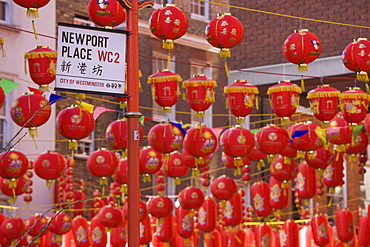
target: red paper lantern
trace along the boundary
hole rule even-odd
[[[334,150],[338,152],[345,152],[348,145],[352,142],[353,134],[352,128],[350,128],[349,123],[346,121],[341,113],[338,113],[331,121],[330,119],[329,125],[327,128],[327,138],[329,142],[334,144]]]
[[[35,215],[30,217],[26,220],[24,222],[25,228],[30,231],[28,231],[28,234],[34,237],[40,234],[41,237],[47,233],[47,230],[43,230],[47,225],[48,221],[47,218],[39,214],[37,214]]]
[[[145,244],[149,245],[152,240],[152,232],[151,223],[149,215],[147,215],[144,219],[144,220],[140,222],[140,244]],[[118,247],[122,246],[121,244],[120,246],[116,246]]]
[[[221,135],[220,139],[220,143],[222,147],[224,152],[228,155],[234,157],[234,163],[236,167],[240,167],[244,165],[241,159],[245,155],[249,154],[254,147],[255,143],[253,134],[248,130],[238,125],[233,127],[225,130]]]
[[[270,204],[273,208],[277,209],[281,209],[285,208],[288,204],[289,195],[289,191],[290,189],[288,184],[286,183],[281,182],[277,180],[272,176],[271,175],[269,183],[270,195],[269,205]]]
[[[89,171],[93,176],[97,176],[101,177],[102,181],[101,179],[102,184],[107,184],[106,177],[108,176],[112,176],[114,173],[117,167],[118,163],[118,159],[115,153],[109,150],[102,148],[90,154],[86,162],[87,167]]]
[[[164,218],[169,215],[170,215],[173,209],[173,203],[171,199],[167,197],[162,196],[158,196],[153,198],[148,201],[147,206],[148,212],[153,216],[157,218]]]
[[[157,218],[156,223],[156,234],[155,234],[158,238],[159,241],[167,243],[172,241],[174,238],[176,234],[176,230],[174,220],[175,220],[173,215],[171,212],[169,215],[164,218],[160,222]]]
[[[176,185],[180,184],[180,177],[184,176],[188,173],[189,169],[189,167],[184,163],[182,154],[181,154],[176,151],[175,151],[170,154],[170,156],[168,160],[164,160],[165,164],[165,168],[164,171],[166,176],[170,177],[175,179],[175,183]]]
[[[66,160],[63,155],[54,151],[49,151],[47,152],[42,154],[38,156],[34,162],[34,169],[37,176],[43,179],[47,180],[47,187],[51,187],[53,182],[52,180],[53,180],[61,176],[63,170],[65,169],[66,165]]]
[[[141,174],[145,174],[144,175],[145,182],[149,180],[147,178],[151,179],[150,178],[149,174],[154,174],[160,170],[162,166],[162,154],[150,147],[143,147],[145,148],[139,150],[139,154],[140,170]]]
[[[84,109],[77,106],[72,106],[67,108],[66,108],[59,112],[57,116],[56,123],[59,134],[66,138],[71,140],[69,148],[72,149],[77,150],[77,142],[74,140],[79,140],[88,137],[94,129],[95,125],[95,121],[91,113]]]
[[[19,126],[29,128],[30,136],[34,137],[38,135],[36,127],[38,127],[46,123],[50,117],[51,113],[51,107],[46,99],[42,95],[36,94],[32,92],[28,92],[23,95],[17,98],[12,105],[10,110],[10,114],[13,121]]]
[[[5,93],[3,88],[1,86],[0,89],[0,110],[3,106],[5,101]]]
[[[256,147],[262,152],[270,156],[273,155],[277,154],[284,150],[288,144],[289,140],[288,133],[283,129],[274,125],[270,125],[259,129],[261,130],[256,133],[255,132]]]
[[[370,60],[368,56],[370,52],[370,41],[369,41],[365,38],[359,38],[358,37],[357,42],[354,43],[353,48],[353,55],[356,66],[361,70],[357,75],[358,79],[362,81],[366,81],[367,83],[368,79],[369,81],[367,73],[370,69]]]
[[[204,238],[204,246],[211,247],[219,247],[223,246],[222,243],[221,235],[219,231],[217,230],[213,230],[215,231],[210,232],[208,236]]]
[[[368,138],[364,131],[359,131],[357,135],[354,139],[354,143],[350,142],[352,143],[346,148],[346,153],[350,154],[352,156],[350,156],[352,160],[350,161],[354,161],[355,159],[355,155],[359,153],[365,152],[367,148],[368,144]]]
[[[3,245],[4,245],[6,241],[7,241],[11,242],[1,234],[0,235],[0,244]],[[5,215],[0,213],[0,229],[2,224],[5,220],[6,218],[7,220],[7,216],[5,216]]]
[[[14,240],[18,239],[23,236],[25,229],[24,223],[22,219],[17,216],[13,216],[15,217],[10,217],[5,219],[2,223],[0,227],[1,233],[4,237],[10,240]]]
[[[168,121],[164,121],[154,126],[149,130],[148,135],[148,142],[151,147],[158,152],[168,154],[180,148],[183,142],[183,138],[184,138],[183,134],[179,128],[172,124]]]
[[[298,71],[300,72],[308,70],[308,63],[312,62],[318,58],[322,50],[321,43],[318,37],[314,34],[310,32],[306,29],[301,29],[299,30],[295,30],[294,33],[289,36],[285,41],[282,47],[283,54],[288,61],[298,65]]]
[[[214,197],[220,200],[228,200],[230,199],[236,194],[237,190],[237,186],[235,181],[231,178],[224,176],[220,176],[212,181],[211,186],[211,192]]]
[[[234,173],[234,175],[241,175],[241,171],[240,168],[250,164],[250,160],[248,159],[247,155],[241,157],[236,160],[234,157],[228,155],[223,152],[222,152],[221,156],[221,160],[225,167],[230,168],[236,169]],[[240,162],[239,164],[239,160],[240,158]]]
[[[299,228],[298,224],[293,221],[295,220],[291,220],[289,219],[284,223],[283,227],[283,231],[281,237],[281,241],[282,247],[293,247],[300,246],[299,241]]]
[[[305,122],[307,123],[299,124],[295,125],[289,128],[290,134],[292,137],[292,143],[293,147],[299,151],[306,152],[310,152],[308,153],[313,154],[313,151],[318,149],[323,146],[322,136],[324,136],[325,132],[325,130],[323,129],[317,124],[310,122]]]
[[[26,174],[28,167],[29,162],[26,156],[22,153],[18,151],[12,150],[8,151],[10,152],[5,152],[0,155],[0,176],[3,178],[10,179],[14,179],[19,178]]]
[[[195,156],[191,155],[183,148],[181,154],[184,162],[188,167],[197,169],[198,168],[207,167],[205,166],[209,165],[212,159],[212,155],[205,156],[203,157],[204,163],[197,163],[197,160]]]
[[[177,230],[177,232],[181,237],[186,238],[190,238],[192,235],[194,231],[194,220],[192,215],[193,213],[189,210],[181,206],[176,208]]]
[[[368,94],[356,87],[352,88],[343,92],[342,93],[340,97],[340,102],[343,115],[344,119],[351,125],[355,125],[358,124],[365,119],[367,112],[368,104],[370,99],[370,95]],[[370,49],[370,44],[369,47]]]
[[[76,216],[78,217],[73,218],[72,223],[72,231],[76,245],[78,247],[89,247],[91,243],[91,237],[90,233],[89,228],[90,227],[88,221],[85,217],[80,216]]]
[[[0,189],[2,193],[13,198],[10,200],[14,202],[16,199],[15,195],[16,196],[21,195],[25,193],[28,186],[29,181],[30,181],[28,177],[24,175],[24,176],[21,177],[17,179],[12,180],[1,178],[0,179]]]
[[[230,48],[234,47],[240,43],[244,36],[244,29],[242,24],[239,19],[231,15],[231,13],[223,13],[219,14],[208,23],[205,30],[206,40],[213,46],[221,49],[220,54],[221,57],[226,58],[230,57]]]
[[[122,184],[127,184],[128,182],[128,165],[127,158],[121,158],[118,163],[118,167],[115,172],[112,176],[115,181],[116,182]]]
[[[316,193],[316,169],[315,169],[310,166],[305,162],[302,162],[302,163],[298,165],[298,171],[297,175],[295,179],[295,185],[296,193],[297,191],[299,197],[303,199],[308,199],[314,197]]]
[[[119,25],[124,22],[126,15],[126,14],[125,10],[119,2],[115,1],[102,1],[90,0],[88,4],[88,13],[89,17],[93,23],[94,22],[97,26],[108,28],[111,28]]]
[[[289,159],[289,161],[283,157],[278,157],[271,163],[270,170],[271,176],[275,178],[277,180],[281,182],[285,182],[285,183],[289,180],[293,179],[296,175],[297,165],[293,159]]]
[[[107,243],[107,233],[106,228],[100,221],[98,217],[95,217],[91,219],[90,230],[91,242],[91,246],[94,247],[106,247]]]
[[[211,197],[207,196],[204,200],[203,204],[199,210],[198,211],[198,222],[197,226],[199,230],[203,231],[208,233],[213,231],[216,229],[217,221],[217,202]]]
[[[102,225],[109,228],[113,228],[121,226],[123,222],[123,214],[121,209],[117,207],[115,207],[111,205],[106,205],[100,209],[97,216],[99,219]]]
[[[200,208],[202,206],[204,199],[204,195],[202,191],[198,188],[194,187],[186,187],[186,188],[180,191],[179,196],[180,205],[184,208],[190,210],[192,210]]]
[[[356,63],[355,56],[357,56],[358,55],[354,53],[354,49],[357,42],[355,39],[354,41],[348,44],[344,49],[342,53],[342,61],[346,68],[354,72],[357,72],[358,76],[357,75],[357,79],[361,80],[361,74],[358,72],[361,72],[361,70]]]
[[[323,177],[323,181],[326,186],[331,187],[331,194],[332,192],[334,187],[342,185],[344,183],[343,179],[344,177],[343,170],[344,172],[343,159],[343,153],[338,153],[333,162],[328,166],[326,168],[324,171]]]
[[[107,128],[105,132],[105,138],[108,143],[112,149],[123,149],[123,150],[127,149],[127,123],[126,118],[121,118],[110,123]],[[140,124],[138,128],[139,132],[139,141],[141,141],[143,136],[143,128]]]
[[[229,246],[239,247],[243,247],[246,245],[244,245],[246,241],[246,236],[244,230],[239,226],[238,226],[234,228],[236,229],[232,229],[230,230],[229,241]]]
[[[256,242],[256,247],[259,247],[272,246],[272,243],[274,235],[273,231],[271,227],[265,223],[259,224],[261,225],[256,226],[255,230],[254,230]]]
[[[209,128],[202,124],[197,124],[196,127],[191,127],[193,128],[188,129],[184,139],[183,145],[186,152],[191,155],[196,157],[196,164],[204,164],[204,159],[203,157],[211,155],[216,149],[218,144],[217,138],[213,131]]]
[[[13,0],[15,3],[22,7],[27,8],[26,14],[27,12],[27,17],[31,17],[36,18],[34,17],[39,17],[38,13],[38,9],[48,4],[50,0]]]
[[[272,213],[272,208],[270,204],[270,190],[269,186],[266,182],[262,181],[259,181],[252,184],[251,189],[251,195],[255,212],[258,217],[266,217]]]
[[[237,122],[241,122],[245,120],[243,119],[250,114],[253,109],[253,105],[255,101],[256,96],[259,92],[257,87],[251,84],[244,80],[236,80],[234,83],[224,87],[224,93],[227,94],[227,101],[226,105],[229,110],[236,118]]]
[[[192,109],[196,112],[197,116],[202,117],[204,116],[204,112],[210,107],[215,100],[214,95],[215,94],[214,89],[217,85],[216,81],[212,79],[207,78],[205,75],[201,74],[202,75],[195,75],[193,78],[183,81],[182,86],[185,90],[187,102],[191,109]]]
[[[234,227],[238,225],[242,222],[242,199],[240,193],[236,193],[230,200],[226,201],[226,202],[223,209],[223,214],[224,226],[230,226]]]
[[[51,49],[47,46],[37,46],[36,49],[30,51],[24,54],[24,59],[28,61],[28,65],[30,76],[33,82],[39,85],[41,91],[48,91],[48,85],[54,81],[56,76],[56,64],[57,52]]]
[[[151,84],[152,96],[156,103],[161,106],[163,111],[171,111],[171,107],[177,103],[178,97],[179,93],[180,95],[179,87],[178,83],[182,81],[181,76],[166,69],[164,69],[148,77],[148,83]]]
[[[312,155],[308,155],[308,153],[305,154],[305,159],[307,163],[307,164],[316,169],[319,169],[324,170],[334,159],[334,155],[329,149],[325,149],[325,148],[323,145],[321,148],[314,150]]]
[[[150,29],[153,35],[158,38],[163,40],[163,48],[168,49],[173,49],[174,44],[173,40],[177,39],[181,37],[186,33],[188,26],[188,20],[186,14],[180,9],[173,4],[165,4],[164,6],[154,11],[150,17],[149,22]]]
[[[326,246],[330,241],[329,234],[327,217],[323,215],[316,215],[311,219],[311,223],[312,233],[315,244],[320,246],[321,247]]]
[[[139,202],[139,215],[140,221],[144,221],[148,214],[148,212],[146,202],[145,202],[141,200]],[[123,207],[123,213],[124,217],[128,220],[128,203],[126,202]]]
[[[49,223],[48,229],[53,233],[58,235],[62,235],[67,233],[68,232],[69,232],[72,227],[72,217],[69,215],[63,212],[59,214],[55,213],[51,215],[49,220],[50,224]]]
[[[278,117],[282,118],[282,123],[284,124],[289,123],[289,117],[295,113],[297,108],[299,104],[299,94],[303,92],[300,87],[295,84],[291,83],[287,80],[288,81],[280,81],[276,84],[268,88],[267,94],[270,95],[270,100],[272,108],[274,112]]]
[[[337,114],[338,110],[338,102],[340,95],[340,91],[325,84],[314,89],[308,92],[307,99],[309,99],[311,111],[314,113],[315,118],[325,123],[329,121]]]
[[[352,240],[355,236],[354,216],[352,212],[350,210],[346,209],[342,209],[335,212],[335,222],[337,233],[338,239],[344,242],[348,242]]]
[[[101,196],[101,194],[99,190],[95,190],[93,193],[93,200],[90,201],[90,208],[93,210],[90,210],[90,217],[91,219],[95,217],[95,216],[98,212],[98,210],[104,206],[105,206],[106,203],[105,202],[100,196]]]
[[[364,216],[359,218],[358,229],[357,238],[358,236],[358,243],[362,246],[366,246],[370,244],[370,237],[369,232],[370,228],[370,224],[368,216]]]

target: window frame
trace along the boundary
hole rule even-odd
[[[0,16],[3,14],[4,14],[4,19],[0,19],[0,23],[9,24],[11,24],[11,4],[9,0],[0,0],[0,2],[4,4],[4,7],[3,12]]]
[[[205,2],[198,0],[191,0],[191,11],[190,18],[195,20],[202,21],[206,22],[210,20],[210,7],[209,2]],[[204,14],[198,13],[197,13],[194,11],[193,10],[195,7],[200,8],[201,4],[204,4]]]

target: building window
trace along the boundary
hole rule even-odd
[[[191,18],[194,19],[202,21],[208,21],[209,19],[209,3],[198,0],[191,0]]]
[[[73,20],[73,24],[86,26],[90,26],[92,27],[96,26],[93,22],[86,17],[82,16],[75,16]]]
[[[172,4],[173,2],[173,0],[154,0],[154,4],[153,8],[159,8],[166,4]]]
[[[93,152],[95,148],[94,141],[94,131],[93,131],[88,138],[78,140],[78,148],[75,154],[75,157],[81,159],[87,159],[88,155]]]
[[[0,22],[6,23],[10,23],[10,6],[8,1],[6,0],[0,0]]]

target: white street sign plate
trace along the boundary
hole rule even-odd
[[[57,64],[56,85],[56,90],[60,90],[81,92],[120,95],[124,94],[125,78],[126,37],[127,32],[125,31],[97,28],[59,23],[58,32]]]

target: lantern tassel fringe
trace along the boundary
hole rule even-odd
[[[6,58],[6,53],[4,47],[4,38],[0,38],[0,51],[2,54],[3,59],[5,56]]]
[[[33,19],[32,22],[32,28],[34,36],[37,41],[38,38],[36,29]]]
[[[27,8],[26,12],[26,16],[30,18],[39,18],[39,16],[38,9],[36,8]]]
[[[305,92],[305,87],[304,78],[302,74],[301,77],[301,88],[302,92]]]
[[[356,78],[360,81],[364,82],[368,82],[369,80],[368,73],[364,71],[360,71],[362,72],[358,72],[356,75]]]

